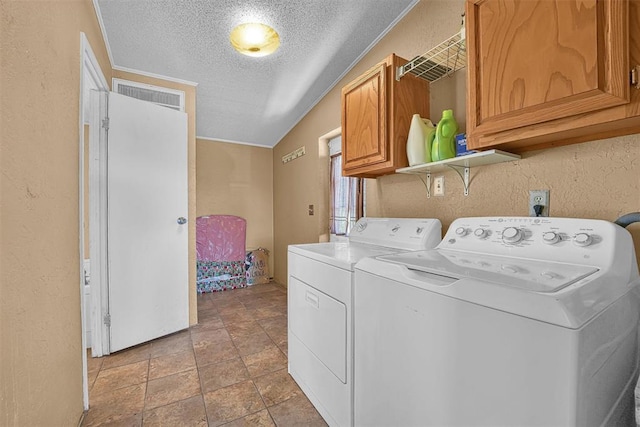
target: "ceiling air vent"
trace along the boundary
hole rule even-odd
[[[180,111],[184,111],[184,105],[185,93],[182,91],[174,90],[152,85],[144,84],[120,79],[112,78],[113,91],[120,94],[141,100],[151,102],[158,105]]]

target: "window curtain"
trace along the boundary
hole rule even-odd
[[[337,235],[349,235],[350,231],[358,219],[362,216],[363,196],[362,185],[363,181],[358,178],[346,177],[342,177],[342,158],[341,154],[336,154],[331,157],[331,190],[330,233]]]

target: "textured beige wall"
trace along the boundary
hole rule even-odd
[[[640,210],[640,134],[626,137],[592,142],[524,154],[520,161],[476,168],[471,171],[470,196],[464,197],[460,178],[453,172],[445,172],[445,196],[427,199],[424,185],[417,176],[398,174],[367,180],[367,216],[434,217],[442,219],[444,231],[456,217],[491,215],[527,215],[528,190],[533,189],[550,189],[552,216],[585,217],[613,220],[625,213]],[[325,232],[328,216],[314,218],[306,216],[306,205],[324,203],[326,181],[319,179],[319,170],[327,166],[324,158],[317,155],[317,138],[340,124],[340,88],[392,52],[408,59],[423,53],[454,34],[460,27],[464,0],[423,0],[358,63],[274,149],[274,187],[275,279],[286,284],[287,245],[315,241]],[[437,122],[443,109],[452,107],[462,129],[465,124],[465,74],[464,70],[431,85],[431,119]],[[279,157],[301,145],[307,145],[307,156],[283,166]],[[640,240],[640,227],[632,226],[636,246]]]
[[[106,76],[110,79],[110,67],[92,2],[88,0],[54,1],[1,1],[0,6],[0,411],[0,426],[76,426],[83,412],[79,244],[79,154],[80,32],[85,32]]]
[[[196,161],[197,203],[196,212],[197,216],[216,214],[236,215],[247,219],[246,249],[262,247],[269,251],[269,271],[273,275],[273,193],[273,172],[272,161],[273,151],[268,148],[198,139]]]
[[[369,204],[368,209],[371,216],[437,217],[441,219],[445,231],[455,218],[467,216],[486,216],[507,215],[526,216],[528,211],[528,191],[535,189],[550,189],[550,212],[552,216],[595,218],[613,221],[623,214],[640,210],[640,134],[524,153],[518,161],[474,168],[471,171],[470,195],[464,197],[462,181],[454,172],[445,172],[445,196],[427,198],[425,188],[418,176],[396,174],[378,179],[368,189]],[[635,225],[632,229],[636,245],[640,240],[640,236]]]
[[[287,259],[287,245],[297,243],[318,242],[328,231],[328,209],[321,209],[316,216],[308,216],[307,209],[309,204],[327,207],[328,161],[317,141],[320,137],[341,125],[340,102],[340,91],[343,86],[392,53],[408,59],[420,54],[452,35],[460,28],[461,20],[460,15],[464,9],[464,0],[443,1],[439,0],[428,1],[423,0],[367,54],[353,68],[274,148],[274,184],[275,280],[286,284]],[[280,160],[283,155],[303,145],[306,146],[306,155],[292,162],[282,164]],[[436,106],[446,103],[446,99],[440,103],[438,92],[435,92]],[[449,107],[458,109],[456,104]],[[460,110],[464,109],[463,103]]]
[[[302,125],[297,126],[273,149],[274,199],[274,250],[273,257],[275,265],[274,278],[279,283],[286,283],[286,267],[287,248],[288,244],[318,242],[328,233],[328,206],[329,160],[325,147],[320,146],[319,138],[341,125],[339,107],[334,112],[321,106],[313,109],[305,118]],[[292,161],[283,164],[281,160],[282,156],[304,145],[306,154]],[[314,205],[316,214],[311,217],[308,213],[308,205]],[[325,119],[333,115],[336,119],[330,122]],[[335,96],[333,91],[324,98]],[[335,100],[339,104],[339,96]],[[324,151],[325,155],[319,155]]]
[[[188,201],[189,247],[189,311],[190,325],[197,324],[197,306],[196,273],[195,232],[196,204],[196,114],[196,87],[194,86],[145,76],[113,69],[113,77],[172,89],[185,91],[185,111],[188,116],[188,184],[189,188]]]

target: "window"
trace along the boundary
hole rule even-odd
[[[363,216],[363,209],[364,203],[363,196],[364,192],[363,189],[364,181],[358,178],[344,177],[342,175],[341,136],[337,136],[329,141],[330,166],[331,170],[330,199],[331,197],[330,210],[330,233],[336,235],[348,235],[351,229],[359,218]]]

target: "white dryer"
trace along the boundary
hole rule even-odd
[[[352,314],[353,267],[362,258],[435,247],[441,241],[441,222],[435,219],[362,218],[357,223],[347,241],[310,244],[290,245],[288,249],[288,362],[289,372],[329,425],[336,426],[353,426],[353,349]]]
[[[356,265],[354,293],[355,367],[354,413],[356,426],[599,426],[617,422],[622,407],[632,401],[633,384],[638,368],[639,275],[631,235],[623,228],[605,221],[561,218],[495,217],[456,219],[436,249],[365,259]]]

